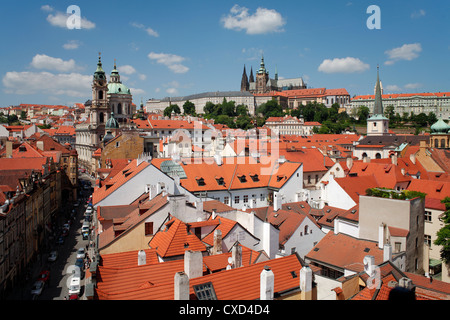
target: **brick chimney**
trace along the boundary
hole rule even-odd
[[[301,293],[300,300],[312,300],[312,278],[313,274],[311,269],[309,266],[305,266],[301,268],[300,273],[300,287]]]
[[[138,266],[145,265],[146,263],[146,254],[144,250],[140,250],[138,253]]]
[[[242,266],[242,248],[237,242],[232,248],[232,267],[234,268],[238,268]]]
[[[200,251],[195,251],[187,250],[185,251],[184,262],[184,271],[187,275],[189,279],[200,277],[203,275],[203,259],[202,252]]]
[[[223,253],[222,248],[222,234],[221,230],[217,229],[214,232],[214,241],[212,250],[212,254],[214,255]]]
[[[265,266],[261,273],[260,274],[260,300],[273,300],[274,296],[274,274],[270,268],[271,267]]]
[[[190,295],[189,284],[189,278],[186,273],[182,272],[178,272],[175,274],[174,281],[174,300],[189,300]]]

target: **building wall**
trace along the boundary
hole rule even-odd
[[[313,248],[326,234],[315,224],[309,218],[305,217],[301,224],[300,224],[295,232],[290,236],[289,240],[285,243],[284,248],[284,254],[288,255],[292,253],[293,248],[297,254],[303,259],[307,253],[309,253]],[[305,227],[307,227],[307,232],[305,231]]]
[[[359,213],[359,218],[360,238],[375,241],[379,241],[379,226],[383,223],[388,227],[394,227],[404,229],[409,231],[406,241],[406,254],[407,258],[405,270],[409,272],[414,272],[421,269],[423,266],[424,218],[424,200],[418,198],[410,200],[401,200],[375,197],[365,196],[360,196]],[[418,267],[416,270],[416,258]]]
[[[144,151],[144,138],[139,136],[139,133],[136,131],[130,131],[124,130],[121,135],[109,143],[105,145],[102,151],[101,163],[101,167],[105,169],[105,159],[137,159]]]

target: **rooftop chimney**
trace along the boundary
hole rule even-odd
[[[300,285],[301,295],[300,299],[303,300],[312,300],[312,278],[313,274],[311,268],[308,267],[310,266],[305,266],[301,268],[300,273]]]
[[[234,268],[238,268],[242,266],[242,248],[237,242],[232,248],[232,267]]]
[[[37,148],[42,151],[44,151],[44,141],[37,141],[36,144]]]
[[[275,211],[279,211],[277,210],[281,209],[282,203],[281,205],[282,198],[280,193],[278,192],[274,192],[273,195],[273,210]]]
[[[265,266],[260,275],[260,300],[273,300],[274,296],[274,274],[270,268],[271,267]]]
[[[374,256],[368,255],[366,256],[365,256],[363,260],[364,266],[364,270],[371,278],[374,274],[375,270],[375,260]]]
[[[391,158],[393,166],[394,165],[398,165],[398,158],[397,154],[393,154]]]
[[[385,238],[384,233],[385,225],[386,224],[382,223],[379,225],[378,240],[378,246],[381,250],[382,249],[384,248],[384,242]]]
[[[413,288],[413,284],[411,279],[405,277],[401,277],[399,281],[399,286],[406,289],[411,290]]]
[[[146,263],[146,254],[144,250],[140,250],[138,253],[138,266],[145,265]]]
[[[187,250],[185,251],[184,262],[184,271],[190,279],[196,278],[202,276],[203,274],[203,259],[202,252],[200,251],[195,251]]]
[[[413,164],[416,164],[416,157],[415,153],[411,153],[410,155],[410,159]]]
[[[174,281],[174,300],[189,300],[189,295],[190,297],[189,290],[189,278],[186,273],[182,272],[178,272],[175,274]]]
[[[212,252],[213,255],[218,254],[222,254],[222,231],[218,229],[217,228],[214,232],[214,240]]]
[[[350,155],[350,157],[347,157],[346,160],[346,164],[349,170],[352,168],[353,164],[353,159]]]
[[[383,253],[383,261],[391,261],[392,259],[392,246],[389,244],[384,244]]]

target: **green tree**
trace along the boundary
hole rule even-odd
[[[434,112],[430,112],[428,115],[428,119],[427,121],[430,126],[437,122],[438,120],[435,113]]]
[[[180,115],[181,111],[178,105],[174,104],[176,105],[170,105],[169,107],[165,108],[164,112],[164,116],[170,117],[172,113],[173,112]]]
[[[275,100],[271,100],[267,102],[260,105],[257,109],[257,114],[262,114],[264,117],[266,119],[270,117],[281,117],[285,115],[281,106]]]
[[[211,115],[215,114],[216,108],[217,108],[215,104],[209,101],[205,104],[204,111],[204,113],[207,114]]]
[[[249,114],[248,109],[249,108],[245,105],[241,105],[243,104],[236,106],[236,113],[238,116],[241,115],[247,115]]]
[[[358,117],[358,122],[361,124],[366,124],[367,120],[369,116],[370,110],[368,107],[364,106],[360,106],[358,109],[357,115]]]
[[[22,111],[21,114],[20,119],[24,120],[27,119],[27,112],[26,111]]]
[[[195,110],[195,106],[194,103],[193,103],[188,100],[183,104],[183,109],[185,114],[190,115],[194,115],[196,114]]]
[[[446,264],[450,263],[450,197],[446,196],[441,202],[444,203],[446,210],[440,218],[444,225],[437,233],[437,238],[434,242],[435,245],[442,246],[440,253],[441,258]]]
[[[421,113],[414,117],[414,122],[415,122],[417,126],[422,127],[426,127],[428,122],[428,117],[425,113]]]
[[[252,121],[251,119],[248,115],[244,114],[237,117],[236,122],[236,127],[245,130],[247,130],[253,127]]]

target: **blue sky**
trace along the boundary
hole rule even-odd
[[[376,65],[380,64],[380,76],[385,92],[427,92],[450,91],[450,7],[446,1],[366,1],[362,0],[296,1],[210,1],[205,0],[141,1],[22,1],[2,2],[0,21],[3,30],[0,71],[0,107],[25,103],[48,104],[72,104],[90,99],[92,74],[95,70],[99,52],[101,52],[104,69],[109,75],[116,59],[123,82],[132,89],[134,103],[139,104],[142,99],[178,96],[211,91],[239,90],[243,67],[258,69],[262,53],[271,78],[277,66],[279,78],[303,77],[309,87],[346,88],[350,95],[372,94],[376,78]],[[81,29],[67,29],[67,7],[77,5],[81,11]],[[366,22],[373,15],[366,10],[371,4],[380,7],[381,29],[369,29]]]

